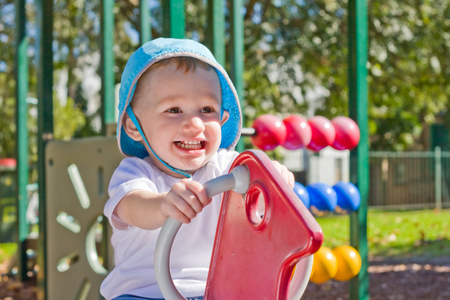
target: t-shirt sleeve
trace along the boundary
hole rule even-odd
[[[238,152],[224,149],[220,149],[218,152],[218,161],[217,159],[218,167],[222,173],[221,175],[229,173],[230,168],[232,164],[239,154]]]
[[[109,220],[112,226],[117,229],[127,229],[129,225],[123,222],[118,216],[114,214],[114,210],[122,198],[131,191],[136,190],[144,190],[154,192],[158,192],[154,182],[150,179],[154,177],[154,172],[148,163],[143,160],[138,158],[130,157],[123,160],[113,174],[111,178],[109,188],[108,187],[109,199],[104,208],[104,214]]]

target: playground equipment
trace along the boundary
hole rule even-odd
[[[111,232],[107,229],[109,225],[103,214],[103,208],[108,198],[107,188],[111,176],[115,169],[123,158],[117,148],[116,138],[86,138],[67,142],[55,141],[49,143],[46,150],[46,160],[47,203],[45,221],[49,238],[46,239],[47,259],[46,267],[48,280],[47,299],[67,299],[68,294],[75,299],[99,299],[99,287],[107,273],[113,266],[112,248],[109,241]]]
[[[300,149],[306,147],[310,143],[312,134],[311,129],[307,121],[300,116],[296,115],[292,115],[287,117],[283,120],[287,132],[285,142],[281,145],[286,149],[291,150],[295,150]]]
[[[319,151],[333,143],[335,139],[335,130],[331,122],[327,118],[320,116],[315,116],[308,120],[308,124],[310,125],[312,133],[311,140],[307,147],[309,149],[315,151]]]
[[[268,114],[264,114],[266,115],[259,116],[254,122],[252,126],[255,131],[255,133],[251,135],[251,140],[254,145],[260,149],[264,151],[268,151],[274,149],[285,142],[287,132],[284,124],[282,120],[275,116]]]
[[[294,187],[294,191],[299,198],[305,206],[307,208],[311,207],[310,206],[310,198],[306,188],[300,183],[299,182],[295,182]]]
[[[331,249],[326,247],[322,247],[314,254],[313,265],[313,269],[311,275],[311,279],[310,277],[311,282],[319,284],[325,282],[329,280],[335,276],[337,272],[337,262],[336,258],[332,253]]]
[[[368,174],[367,156],[368,152],[367,102],[367,5],[365,0],[348,1],[349,55],[349,116],[355,119],[361,130],[361,143],[351,154],[351,181],[358,183],[362,198],[361,207],[351,218],[351,244],[357,244],[363,260],[363,265],[359,278],[351,282],[350,299],[364,299],[368,298],[367,250],[366,233]],[[58,177],[50,177],[46,175],[49,161],[46,156],[46,147],[53,138],[53,48],[53,0],[37,0],[36,5],[36,31],[38,32],[36,41],[37,53],[36,62],[38,110],[38,163],[40,219],[39,226],[38,261],[40,266],[38,275],[40,299],[54,299],[49,297],[50,289],[48,271],[48,253],[52,251],[46,241],[55,239],[48,231],[46,220],[48,213],[47,193],[52,193],[51,188],[60,186]],[[100,57],[102,58],[102,134],[109,135],[113,132],[109,129],[114,127],[114,46],[114,1],[106,0],[102,6],[102,16],[101,33],[103,44]],[[25,9],[26,1],[18,1],[16,7],[16,37],[17,63],[15,67],[17,76],[17,98],[18,108],[17,127],[24,130],[18,130],[18,165],[26,167],[28,160],[27,153],[28,147],[23,141],[27,132],[26,119],[26,102],[28,83],[28,66]],[[228,1],[230,26],[229,40],[231,75],[241,99],[243,100],[243,59],[244,39],[242,1]],[[225,66],[225,18],[223,1],[215,0],[208,0],[208,9],[211,14],[207,17],[210,28],[208,44],[220,63]],[[164,19],[163,35],[178,38],[185,37],[184,0],[162,1]],[[147,1],[139,1],[141,26],[140,38],[141,43],[151,38]],[[23,180],[27,175],[28,169],[18,167],[18,191],[26,190],[27,180]],[[73,277],[69,284],[56,287],[65,290],[79,281],[78,277]],[[56,195],[60,201],[72,201],[71,198],[62,197],[63,194]],[[22,234],[19,239],[19,247],[24,239]],[[79,260],[69,272],[81,264]],[[17,201],[24,202],[27,197],[22,197]],[[77,236],[68,230],[69,237]],[[104,179],[109,175],[104,168]],[[92,282],[91,291],[97,287]],[[18,205],[20,217],[21,211],[22,205]],[[99,299],[97,295],[88,299]],[[85,171],[78,167],[81,174]],[[88,152],[82,150],[83,156]],[[238,150],[243,151],[242,145]],[[87,214],[89,209],[82,212]],[[79,274],[84,279],[84,274]],[[115,146],[107,149],[115,149]]]
[[[289,150],[295,150],[307,147],[309,149],[317,152],[328,146],[330,146],[337,150],[351,150],[359,143],[360,133],[358,126],[352,119],[344,116],[340,116],[330,120],[322,116],[315,116],[308,120],[298,115],[290,115],[282,120],[275,116],[267,113],[256,118],[251,128],[244,129],[243,134],[250,136],[254,146],[264,151],[273,150],[280,145]]]
[[[218,224],[206,290],[205,299],[300,299],[309,279],[311,255],[318,250],[322,242],[323,236],[319,225],[276,170],[266,155],[260,151],[245,151],[238,156],[232,165],[230,174],[214,179],[204,185],[209,197],[227,190],[223,199],[221,213]],[[170,217],[164,225],[159,236],[155,254],[155,273],[163,295],[168,299],[185,299],[177,291],[171,279],[169,267],[170,251],[173,241],[181,223]],[[288,286],[293,269],[297,264],[296,271],[289,288]],[[261,210],[260,201],[264,204]]]
[[[357,250],[352,247],[347,245],[343,245],[335,248],[334,247],[332,252],[335,256],[337,260],[337,273],[333,278],[340,281],[344,281],[349,280],[354,277],[358,274],[361,268],[361,258]]]
[[[331,145],[334,149],[339,150],[350,150],[354,148],[359,142],[360,136],[360,132],[358,127],[356,123],[351,119],[347,117],[340,116],[330,120],[335,130],[335,137],[334,141]]]
[[[356,249],[348,245],[344,245],[332,249],[325,247],[321,247],[314,256],[310,280],[315,283],[320,284],[332,279],[343,281],[349,280],[357,275],[361,268],[361,258]]]
[[[361,197],[358,189],[353,183],[340,181],[333,186],[334,191],[336,192],[337,198],[337,204],[335,210],[336,213],[345,214],[350,212],[355,211],[359,208],[361,201]]]
[[[272,150],[281,145],[287,149],[294,150],[306,147],[311,150],[315,151],[319,151],[328,146],[330,146],[337,150],[351,150],[358,144],[360,137],[360,132],[358,126],[352,119],[342,116],[337,117],[331,120],[321,116],[315,116],[307,121],[301,117],[296,115],[287,116],[282,122],[277,116],[266,114],[257,118],[252,126],[253,130],[244,129],[251,138],[252,143],[261,150]],[[337,213],[344,214],[357,210],[361,202],[361,196],[356,186],[349,182],[338,182],[332,187],[324,183],[312,183],[306,187],[296,182],[294,190],[305,205],[312,211],[315,216],[323,216],[333,211]]]
[[[360,194],[356,186],[349,182],[344,182],[340,181],[333,186],[332,187],[324,183],[315,183],[311,184],[306,187],[295,181],[294,191],[305,206],[310,209],[315,216],[324,216],[331,212],[334,212],[338,214],[347,214],[356,211],[359,207],[361,200]]]
[[[331,188],[328,184],[322,183],[312,183],[306,187],[307,190],[310,197],[310,209],[315,216],[324,216],[330,212],[334,211],[337,204],[337,197],[336,193],[333,188]]]

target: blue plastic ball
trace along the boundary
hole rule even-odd
[[[332,187],[327,184],[323,183],[314,183],[307,186],[307,190],[310,198],[310,211],[316,216],[322,216],[327,214],[332,211],[334,211],[337,204],[337,196],[335,191]]]
[[[337,204],[335,212],[341,214],[345,214],[354,211],[358,209],[361,201],[361,197],[358,188],[353,184],[349,182],[345,182],[339,181],[341,182],[336,183],[333,187],[337,195]]]
[[[310,198],[307,189],[301,184],[297,182],[295,182],[294,187],[294,191],[296,194],[300,199],[307,209],[310,205]]]

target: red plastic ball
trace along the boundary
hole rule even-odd
[[[262,150],[267,151],[275,149],[279,145],[283,144],[286,138],[286,128],[282,120],[275,116],[270,114],[266,114],[258,117],[254,122],[252,127],[255,129],[256,133],[251,138],[252,143],[257,147]]]
[[[352,149],[358,145],[360,138],[360,132],[358,127],[356,123],[351,119],[347,117],[343,116],[335,117],[331,122],[335,129],[336,133],[335,142],[331,145],[334,149],[341,150],[348,150]]]
[[[306,147],[310,143],[311,139],[311,129],[308,123],[305,119],[300,116],[296,115],[292,115],[285,118],[283,122],[286,128],[286,137],[285,142],[281,145],[285,148],[289,150],[295,150]]]
[[[335,139],[336,132],[334,127],[330,121],[326,118],[322,116],[315,116],[308,120],[308,124],[310,125],[312,134],[310,143],[308,144],[307,148],[314,151],[319,151],[328,146],[332,145]]]

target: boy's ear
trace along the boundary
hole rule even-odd
[[[123,126],[124,130],[129,137],[134,140],[140,142],[142,139],[142,137],[137,128],[127,113],[126,112],[124,118],[123,122]]]
[[[221,126],[223,126],[229,118],[229,112],[225,110],[224,109],[221,122]]]

